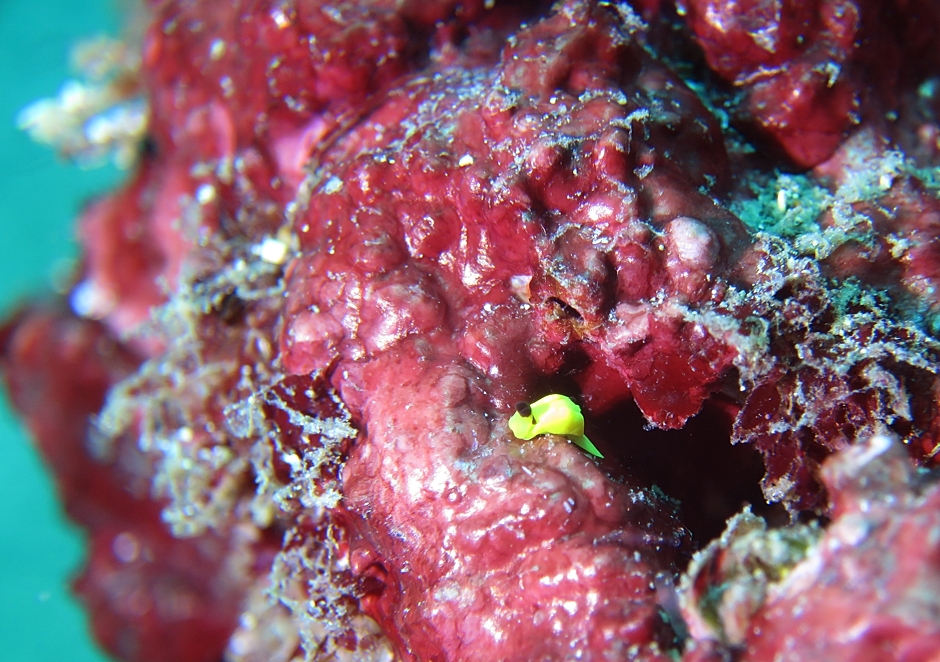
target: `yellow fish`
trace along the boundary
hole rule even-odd
[[[557,434],[565,436],[576,445],[599,459],[604,457],[588,438],[584,434],[584,419],[579,406],[566,396],[558,394],[550,394],[531,404],[520,401],[516,406],[516,411],[509,420],[508,424],[513,434],[519,439],[528,440],[540,434]]]

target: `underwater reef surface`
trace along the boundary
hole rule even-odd
[[[81,51],[87,79],[23,112],[23,126],[79,163],[110,157],[133,170],[125,186],[89,205],[78,222],[83,259],[68,298],[24,307],[0,331],[1,367],[12,398],[56,477],[67,513],[91,535],[88,563],[76,584],[99,642],[118,659],[137,662],[340,660],[935,660],[940,651],[940,413],[940,178],[940,52],[932,46],[940,16],[932,1],[548,2],[544,1],[151,2],[141,43],[94,42]],[[577,402],[525,442],[507,427],[511,413],[533,417],[531,403],[554,392]],[[599,458],[574,444],[581,417]]]

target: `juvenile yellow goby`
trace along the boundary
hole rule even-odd
[[[565,436],[576,445],[592,455],[600,458],[604,457],[594,445],[584,434],[584,419],[579,406],[566,396],[558,394],[550,394],[531,404],[520,401],[516,406],[516,411],[509,420],[508,424],[513,434],[519,439],[528,440],[540,434],[557,434]]]

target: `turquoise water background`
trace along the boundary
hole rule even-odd
[[[115,6],[106,0],[0,0],[0,269],[0,309],[5,317],[22,299],[50,293],[52,273],[66,269],[76,253],[73,237],[73,221],[84,200],[113,186],[122,176],[112,168],[83,171],[60,161],[51,150],[34,144],[14,127],[18,110],[37,98],[54,95],[68,76],[68,48],[77,39],[104,33],[117,36],[119,21]],[[109,659],[96,649],[88,633],[85,614],[71,596],[67,585],[84,558],[82,533],[64,519],[56,500],[53,484],[4,397],[0,411],[0,662],[95,662]]]

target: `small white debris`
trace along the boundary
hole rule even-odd
[[[474,160],[473,156],[469,154],[465,154],[460,158],[458,162],[458,166],[462,167],[466,167],[474,164]]]
[[[202,184],[197,188],[195,196],[197,201],[202,205],[206,205],[209,204],[215,200],[217,196],[217,192],[214,186],[210,184]]]
[[[77,285],[72,292],[70,299],[71,306],[77,315],[90,319],[102,319],[113,310],[117,303],[116,299],[113,294],[102,289],[93,280],[85,280]]]
[[[218,61],[224,56],[227,47],[225,41],[221,39],[214,39],[210,46],[210,58],[214,61]]]
[[[222,76],[219,81],[223,94],[226,98],[230,98],[234,94],[235,88],[233,80],[230,76]]]
[[[634,169],[634,173],[639,179],[643,180],[652,172],[653,168],[653,164],[648,163],[638,167]]]
[[[286,15],[282,9],[276,8],[270,14],[275,23],[279,29],[284,29],[290,26],[291,22],[290,18]]]
[[[290,453],[286,453],[282,455],[283,461],[290,466],[293,472],[298,472],[302,470],[303,464],[300,458],[296,454]]]
[[[259,245],[254,248],[253,252],[257,255],[265,262],[278,265],[283,264],[287,261],[288,251],[288,243],[272,237],[267,237]]]
[[[322,189],[323,193],[330,195],[337,192],[341,190],[343,186],[343,181],[334,175],[329,178],[323,185]]]

